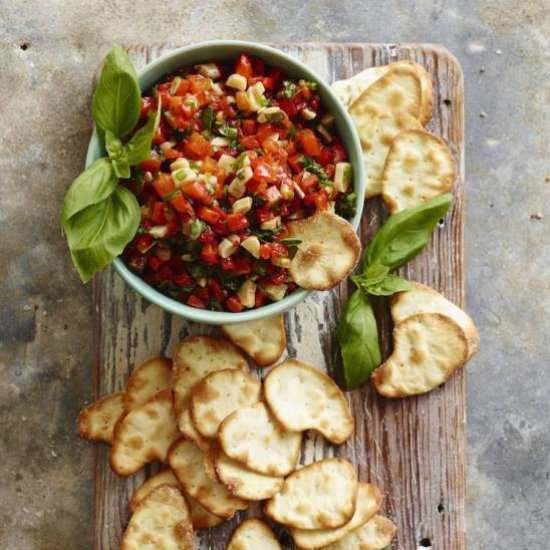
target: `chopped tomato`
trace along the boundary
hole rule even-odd
[[[183,157],[184,155],[182,152],[176,149],[167,149],[164,153],[165,157],[169,160],[175,160],[175,159]]]
[[[234,263],[233,274],[237,276],[247,275],[252,273],[252,260],[242,257],[244,258],[235,258]]]
[[[297,154],[288,157],[288,163],[291,167],[294,172],[297,173],[302,172],[303,168],[301,163],[303,159],[304,158],[302,154]]]
[[[162,202],[157,202],[153,204],[153,209],[151,215],[151,219],[153,223],[159,225],[163,225],[166,223],[165,208],[165,204]]]
[[[304,152],[308,155],[313,157],[317,157],[320,155],[321,151],[320,145],[318,140],[315,135],[311,129],[307,129],[300,131],[297,135],[298,140]]]
[[[236,214],[231,214],[227,216],[227,227],[229,231],[235,233],[243,230],[248,227],[249,223],[247,219],[244,214],[240,213],[234,213]]]
[[[256,212],[256,216],[260,224],[271,219],[274,217],[274,214],[270,208],[263,206],[265,207],[261,207],[257,208]]]
[[[242,122],[242,126],[243,134],[247,136],[252,135],[256,133],[257,125],[255,120],[251,119],[247,119]]]
[[[139,168],[143,171],[152,171],[150,172],[158,171],[160,168],[162,163],[160,159],[149,159],[144,161],[143,161],[139,164]]]
[[[225,295],[220,285],[216,280],[212,279],[210,279],[208,283],[208,287],[210,291],[211,296],[215,299],[219,301],[222,301],[225,297]]]
[[[158,145],[164,143],[166,140],[166,134],[164,130],[163,124],[161,122],[157,128],[155,134],[153,138],[153,143]]]
[[[249,135],[251,136],[245,135],[240,139],[240,143],[243,148],[246,149],[253,149],[258,148],[260,147],[260,143],[256,137],[256,136]]]
[[[192,307],[202,309],[206,309],[206,303],[198,297],[194,295],[190,295],[187,300],[187,304]]]
[[[191,287],[195,284],[193,279],[189,274],[185,273],[180,273],[174,277],[174,281],[177,285],[185,287]]]
[[[205,206],[199,206],[196,211],[198,217],[203,220],[211,224],[217,223],[221,218],[220,214],[213,209]]]
[[[162,198],[171,193],[175,190],[174,182],[171,176],[163,172],[159,172],[158,176],[153,182],[153,186],[158,195]]]
[[[158,271],[164,262],[161,260],[156,256],[149,256],[147,263],[149,268],[153,270],[154,271]]]
[[[188,92],[190,85],[190,81],[184,78],[183,80],[182,78],[174,94],[172,95],[179,96],[186,96],[184,95]]]
[[[210,155],[211,155],[211,146],[209,141],[205,139],[202,135],[197,132],[193,132],[187,141],[185,145],[185,152],[193,158],[202,159]]]
[[[242,311],[244,307],[241,302],[237,295],[231,295],[225,302],[226,306],[228,310],[234,313],[238,313]]]
[[[268,138],[274,135],[279,133],[278,127],[272,124],[267,123],[265,124],[260,124],[258,128],[257,135],[258,140],[262,143]]]
[[[264,305],[267,299],[267,297],[261,292],[262,291],[258,289],[256,290],[255,299],[255,306],[256,308],[260,307]]]
[[[236,73],[246,77],[248,79],[253,76],[253,68],[251,60],[249,56],[245,54],[241,54],[238,58],[235,67],[235,71]]]
[[[185,186],[182,189],[184,194],[190,198],[200,203],[208,205],[212,203],[212,196],[208,192],[203,184],[197,181],[183,185]]]
[[[332,149],[333,163],[343,162],[347,159],[347,155],[345,150],[342,145],[337,144],[332,146],[331,151]]]
[[[236,269],[235,268],[235,264],[232,258],[228,257],[229,258],[222,258],[220,263],[222,270],[227,271]]]
[[[210,80],[201,75],[188,75],[187,79],[190,85],[190,91],[194,94],[198,94],[207,90],[210,86]]]
[[[142,254],[146,254],[150,250],[154,244],[154,241],[151,235],[147,234],[138,235],[135,240],[135,246],[138,251]]]
[[[260,246],[260,258],[266,260],[270,259],[271,257],[272,250],[270,245],[266,243],[261,245]]]
[[[314,205],[317,210],[324,210],[328,209],[329,205],[328,198],[326,193],[324,189],[322,189],[317,192],[307,195],[304,199],[304,203],[307,205]]]
[[[288,99],[280,98],[277,101],[279,107],[291,118],[295,117],[298,113],[297,107],[294,102]]]
[[[177,211],[181,214],[185,214],[189,217],[194,217],[194,212],[193,208],[185,198],[181,192],[176,193],[174,197],[170,201],[170,203],[174,208]]]
[[[218,253],[217,246],[212,243],[207,243],[203,245],[203,246],[200,252],[200,257],[203,262],[208,265],[216,265],[219,261],[219,257]]]
[[[333,156],[332,150],[326,147],[322,149],[322,150],[319,157],[319,162],[322,166],[326,166],[328,164],[332,162]]]
[[[273,177],[272,174],[271,165],[261,157],[253,162],[253,178],[256,182],[261,183],[269,181]]]

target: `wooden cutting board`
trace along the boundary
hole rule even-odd
[[[312,433],[305,437],[301,462],[308,463],[326,456],[345,456],[358,466],[360,480],[375,482],[386,495],[381,511],[396,522],[398,529],[393,549],[414,550],[431,547],[438,550],[461,550],[465,548],[464,499],[465,378],[462,370],[439,389],[423,396],[401,400],[387,400],[379,397],[369,385],[348,394],[356,421],[356,435],[346,444],[336,448]],[[458,305],[464,305],[463,236],[464,136],[463,111],[463,76],[456,59],[440,46],[413,44],[295,44],[281,46],[282,50],[304,61],[328,81],[348,77],[365,68],[399,59],[413,59],[423,64],[432,76],[434,84],[434,116],[428,128],[449,141],[458,161],[459,175],[454,189],[455,199],[453,209],[440,224],[426,250],[407,265],[400,274],[434,287]],[[133,366],[156,354],[170,355],[175,343],[187,335],[217,333],[218,329],[187,322],[169,314],[143,300],[116,275],[112,268],[95,279],[96,342],[95,381],[97,396],[122,389]],[[317,293],[286,314],[289,356],[303,359],[330,372],[340,368],[334,328],[348,293],[347,284],[328,293]],[[129,517],[128,503],[134,489],[158,467],[152,466],[128,479],[117,478],[109,469],[107,448],[98,444],[95,471],[95,550],[116,550]],[[199,535],[200,549],[223,550],[232,530],[245,515],[257,515],[260,509],[256,507],[219,527]],[[360,235],[365,245],[373,235],[386,215],[380,202],[374,199],[366,204]],[[151,46],[132,46],[127,49],[138,68],[176,47],[172,45]],[[388,355],[391,345],[391,324],[386,304],[380,301],[377,305],[384,354]],[[282,532],[281,539],[285,548],[292,548],[290,537]]]

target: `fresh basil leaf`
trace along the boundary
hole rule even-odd
[[[106,157],[98,159],[74,180],[67,192],[63,202],[61,219],[62,223],[68,220],[79,212],[94,204],[101,202],[110,196],[116,189],[118,180],[111,163]]]
[[[365,251],[363,258],[363,270],[375,263],[386,266],[391,271],[403,265],[422,250],[427,243],[439,219],[444,217],[452,203],[452,195],[447,193],[414,208],[404,210],[394,215],[390,216],[372,240]]]
[[[366,287],[361,286],[361,288],[369,294],[379,296],[390,296],[396,293],[410,290],[413,286],[406,279],[393,275],[389,275],[379,282],[380,283],[371,284]]]
[[[134,66],[125,51],[119,46],[113,46],[105,60],[98,84],[93,95],[92,106],[92,116],[98,127],[105,131],[111,131],[117,138],[122,138],[132,131],[139,119],[141,93],[137,75]]]
[[[161,111],[161,104],[159,100],[156,113],[154,114],[150,111],[147,123],[134,134],[125,147],[129,164],[133,166],[138,164],[141,162],[150,158],[151,152],[152,141],[160,121]]]
[[[351,390],[356,388],[366,381],[381,362],[381,354],[379,346],[377,324],[369,298],[362,290],[357,289],[349,299],[339,321],[336,333],[340,348],[343,364],[343,376],[346,389]]]
[[[102,201],[92,205],[79,212],[63,224],[73,262],[76,267],[83,282],[87,282],[114,259],[121,254],[127,244],[135,235],[140,222],[140,208],[135,196],[127,189],[119,186],[109,197]]]
[[[112,164],[115,174],[120,178],[130,178],[130,167],[127,154],[125,147],[119,139],[110,131],[105,131],[105,146]]]

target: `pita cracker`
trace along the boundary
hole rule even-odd
[[[290,528],[290,532],[297,546],[303,550],[312,550],[322,548],[345,537],[349,533],[362,526],[374,516],[379,509],[382,501],[382,495],[379,489],[374,485],[366,483],[359,483],[357,495],[357,500],[354,514],[349,522],[338,528],[334,529],[308,530]]]
[[[366,197],[371,198],[382,193],[382,181],[386,160],[393,140],[400,132],[410,129],[422,129],[421,125],[417,119],[408,113],[395,113],[383,111],[371,105],[365,105],[361,112],[350,113],[358,131],[363,151],[363,159],[366,189]]]
[[[265,399],[272,413],[286,430],[298,432],[313,429],[319,432],[332,443],[340,444],[347,440],[352,434],[354,429],[354,420],[346,397],[333,380],[325,373],[303,362],[291,358],[270,371],[264,382]]]
[[[150,399],[145,403],[131,411],[118,422],[115,427],[112,446],[110,452],[110,464],[115,473],[122,476],[129,476],[141,469],[146,464],[156,460],[165,461],[168,450],[173,442],[180,437],[173,408],[173,399],[171,390],[163,390]]]
[[[135,511],[137,507],[153,490],[162,485],[167,485],[175,487],[183,491],[171,469],[165,469],[147,479],[134,493],[130,502],[130,511]],[[210,528],[218,525],[224,520],[209,512],[192,497],[184,493],[182,493],[188,505],[193,527],[196,530]]]
[[[238,409],[258,402],[261,395],[261,382],[248,374],[238,369],[229,369],[212,372],[195,385],[192,391],[190,403],[191,418],[196,429],[204,438],[215,438],[220,424],[228,415]]]
[[[235,530],[232,535],[226,550],[282,550],[282,549],[275,535],[269,526],[262,521],[256,518],[250,518],[242,522]]]
[[[380,515],[376,515],[364,525],[353,531],[338,541],[323,548],[323,550],[383,550],[389,547],[396,531],[396,525],[390,520]]]
[[[270,498],[282,489],[284,481],[284,477],[268,476],[248,469],[240,463],[230,458],[222,451],[218,449],[214,457],[214,464],[218,479],[229,489],[232,494],[246,500],[264,500]]]
[[[146,497],[137,507],[130,520],[125,532],[120,546],[121,550],[193,550],[194,545],[193,530],[187,504],[179,489],[166,485],[157,488]]]
[[[447,144],[439,137],[426,131],[412,129],[401,133],[395,137],[390,148],[386,161],[382,178],[382,195],[390,213],[394,214],[408,208],[412,208],[447,192],[451,189],[456,178],[457,170],[453,156]]]
[[[474,322],[469,315],[438,292],[430,287],[417,282],[409,281],[412,285],[412,289],[406,292],[400,292],[393,295],[391,299],[391,313],[394,324],[398,324],[413,315],[424,313],[439,313],[452,319],[461,327],[465,334],[468,342],[468,360],[477,352],[479,345],[479,334]]]
[[[286,334],[283,315],[277,315],[265,318],[254,321],[224,325],[221,328],[225,335],[248,355],[260,366],[267,366],[273,364],[281,357],[286,347]]]
[[[236,346],[224,339],[213,338],[208,336],[192,336],[183,340],[177,347],[174,354],[173,377],[173,385],[175,400],[176,413],[179,419],[182,411],[188,404],[192,388],[207,375],[215,371],[226,369],[240,369],[248,372],[248,363]]]
[[[112,442],[114,427],[117,421],[125,414],[124,401],[124,393],[120,392],[104,396],[81,411],[77,419],[77,429],[80,437],[93,441],[100,441],[111,444]]]
[[[204,454],[194,443],[182,438],[173,445],[168,456],[168,462],[177,479],[185,491],[199,502],[203,507],[216,516],[226,519],[230,518],[239,510],[247,508],[247,502],[232,495],[224,485],[210,478],[206,472],[204,464]]]
[[[358,488],[357,473],[352,464],[345,460],[336,458],[329,458],[314,463],[294,472],[285,479],[283,489],[266,503],[264,511],[268,517],[287,526],[302,529],[315,529],[338,528],[350,521],[355,511]]]
[[[434,313],[424,313],[409,317],[394,327],[393,336],[394,349],[391,355],[371,376],[376,391],[387,398],[403,397],[425,393],[436,388],[448,379],[456,369],[464,365],[468,352],[468,342],[465,334],[461,327],[449,317]]]
[[[265,404],[260,402],[255,405],[239,409],[226,418],[222,423],[218,432],[219,443],[226,455],[254,471],[271,476],[285,476],[294,470],[300,455],[302,435],[298,433],[286,431],[269,411]]]
[[[143,404],[158,392],[171,387],[172,365],[172,360],[162,357],[155,357],[135,367],[127,383],[125,398],[125,409],[129,411]]]
[[[348,107],[371,85],[387,73],[392,68],[403,66],[408,66],[413,68],[420,80],[421,92],[420,113],[419,111],[418,118],[422,125],[427,124],[431,118],[433,106],[433,89],[432,80],[429,74],[423,65],[410,60],[400,60],[386,65],[371,67],[366,69],[345,80],[335,81],[331,86],[340,101],[347,107]]]
[[[289,271],[295,283],[301,287],[310,290],[329,290],[345,279],[353,270],[357,264],[361,251],[361,243],[351,224],[342,218],[328,211],[318,211],[313,215],[305,219],[289,222],[287,226],[289,237],[297,238],[302,241],[298,246],[296,253],[291,262]]]

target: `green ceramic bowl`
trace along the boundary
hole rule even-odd
[[[234,59],[240,52],[246,52],[263,59],[270,64],[283,68],[288,75],[317,82],[319,91],[324,107],[335,117],[337,127],[353,167],[355,191],[357,195],[356,214],[351,222],[354,228],[358,228],[362,213],[365,182],[360,142],[354,126],[349,116],[326,83],[308,67],[296,59],[274,48],[251,42],[227,40],[203,42],[180,48],[150,63],[138,73],[142,90],[148,90],[165,75],[183,66],[214,60]],[[113,263],[115,268],[120,275],[131,287],[148,300],[165,310],[193,321],[209,324],[225,324],[255,320],[283,312],[293,307],[308,296],[310,292],[303,290],[298,290],[276,303],[238,313],[210,311],[193,308],[166,296],[156,290],[127,268],[121,259],[117,258]],[[94,131],[88,149],[86,163],[86,168],[98,158],[105,155],[103,145]]]

